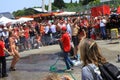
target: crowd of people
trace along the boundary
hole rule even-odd
[[[6,44],[6,47],[9,47],[7,46],[8,44],[9,32],[13,32],[15,37],[15,42],[18,47],[21,51],[21,49],[27,50],[35,48],[41,48],[39,47],[48,45],[53,44],[53,43],[55,39],[60,37],[61,32],[61,28],[65,26],[67,28],[67,32],[69,33],[72,38],[74,45],[76,49],[76,45],[78,45],[79,41],[83,35],[86,35],[87,38],[98,39],[110,39],[111,37],[110,33],[110,29],[115,28],[120,29],[119,20],[119,15],[117,20],[114,18],[111,19],[111,17],[107,15],[105,16],[100,16],[96,17],[84,16],[70,17],[54,18],[51,20],[44,20],[40,22],[33,21],[29,21],[21,24],[7,25],[6,26],[0,25],[0,36],[3,36],[4,40]]]
[[[87,64],[92,63],[96,64],[94,65],[90,64],[94,67],[96,65],[97,66],[98,59],[99,60],[104,61],[104,59],[99,52],[98,48],[92,48],[95,47],[93,46],[97,47],[95,42],[91,40],[85,40],[85,38],[88,38],[96,40],[97,39],[107,39],[111,38],[110,33],[110,29],[114,28],[113,26],[109,25],[113,23],[113,24],[117,25],[114,27],[117,28],[119,31],[120,25],[118,24],[119,20],[117,21],[116,19],[112,18],[112,19],[107,15],[105,16],[101,16],[95,17],[85,16],[69,17],[55,18],[51,20],[43,20],[42,22],[30,21],[24,23],[11,25],[0,25],[0,37],[3,39],[1,39],[5,44],[5,48],[4,46],[0,47],[0,49],[6,50],[7,49],[10,53],[10,55],[13,55],[13,59],[9,70],[11,71],[15,71],[16,70],[15,66],[17,62],[18,62],[20,58],[19,51],[29,50],[32,49],[39,48],[43,46],[47,46],[52,44],[56,44],[58,39],[59,38],[60,38],[59,40],[63,43],[62,46],[63,51],[65,55],[64,54],[65,63],[67,67],[67,71],[71,70],[71,66],[74,66],[67,54],[68,53],[70,52],[71,46],[71,41],[73,44],[73,52],[72,56],[76,59],[79,60],[81,59],[85,65],[89,65]],[[87,50],[92,53],[95,50],[96,52],[94,53],[95,59],[91,59],[91,57],[85,57],[88,55],[93,56],[89,54],[88,54],[86,50]],[[83,68],[83,77],[86,76],[87,68]],[[78,52],[79,48],[79,44],[84,47],[80,47],[80,50],[81,58],[79,56]],[[4,77],[6,77],[3,75],[7,73],[6,72],[1,75]],[[1,56],[0,54],[0,59],[3,59]],[[83,80],[86,80],[86,78],[83,78]],[[84,40],[87,42],[82,42]],[[5,65],[7,64],[2,64],[4,65],[3,68]],[[92,51],[90,50],[93,49]],[[88,47],[87,45],[88,43]],[[3,56],[5,56],[4,54]],[[92,80],[91,78],[90,80]],[[0,60],[1,61],[3,60]],[[97,49],[97,51],[96,50]]]

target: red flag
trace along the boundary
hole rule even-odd
[[[117,9],[117,14],[120,14],[120,5]]]

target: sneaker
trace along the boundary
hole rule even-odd
[[[3,77],[1,78],[8,77],[8,74],[6,74],[1,76]]]
[[[10,66],[9,71],[16,71],[16,69],[12,67],[11,68]]]
[[[73,70],[74,69],[66,69],[65,72],[69,72]]]
[[[41,47],[38,47],[39,50]]]
[[[74,70],[72,67],[71,70]]]

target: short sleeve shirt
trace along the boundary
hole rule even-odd
[[[62,37],[61,41],[62,39],[63,49],[65,52],[69,52],[71,48],[70,41],[70,37],[68,33],[66,33],[62,35]]]
[[[3,56],[5,56],[4,51],[5,45],[4,47],[4,42],[2,41],[0,41],[0,57]]]

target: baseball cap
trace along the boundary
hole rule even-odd
[[[61,30],[66,31],[67,29],[64,25],[61,29]]]

